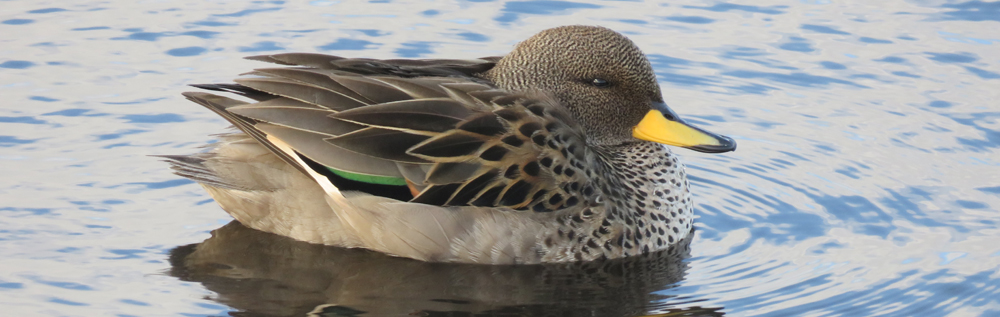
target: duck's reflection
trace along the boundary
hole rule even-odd
[[[239,316],[300,316],[310,314],[325,316],[517,316],[532,315],[581,316],[631,316],[649,314],[696,316],[722,316],[720,308],[698,308],[696,299],[653,294],[670,287],[683,278],[687,264],[681,260],[689,255],[688,241],[682,241],[674,254],[660,253],[622,260],[555,265],[505,266],[429,263],[393,257],[358,249],[347,249],[309,244],[247,228],[235,221],[214,231],[212,237],[201,243],[178,247],[170,252],[171,274],[183,280],[198,282],[219,295],[213,299],[240,311]]]

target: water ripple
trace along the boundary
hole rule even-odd
[[[590,315],[886,315],[891,316],[1000,315],[1000,224],[996,215],[1000,207],[1000,113],[996,109],[1000,36],[995,31],[1000,5],[986,1],[885,1],[877,7],[858,1],[811,0],[776,4],[575,0],[569,1],[459,1],[454,4],[326,1],[206,2],[183,8],[174,2],[52,4],[14,0],[0,19],[0,95],[0,156],[5,170],[0,207],[0,303],[9,315],[219,315],[236,314],[303,315],[311,310],[344,315],[385,311],[412,313],[417,306],[433,314],[529,315],[568,312]],[[625,33],[648,54],[666,102],[688,121],[737,138],[741,149],[721,156],[674,150],[688,166],[698,217],[688,259],[681,261],[642,260],[609,267],[500,268],[428,265],[351,250],[320,248],[222,226],[231,220],[194,182],[176,177],[151,155],[196,152],[228,123],[179,96],[191,83],[230,82],[238,74],[266,64],[243,60],[242,56],[300,51],[375,58],[472,58],[505,54],[511,46],[543,28],[569,24],[603,25]]]

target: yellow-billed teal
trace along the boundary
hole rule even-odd
[[[506,264],[580,261],[624,257],[667,249],[693,232],[693,204],[685,171],[678,159],[663,144],[715,153],[735,150],[734,140],[688,125],[665,105],[651,65],[643,53],[625,36],[604,27],[568,26],[546,30],[518,44],[509,55],[470,60],[378,60],[298,53],[248,57],[284,66],[254,70],[234,84],[193,85],[204,89],[233,93],[254,101],[248,102],[197,91],[183,94],[233,123],[241,132],[226,134],[206,152],[187,156],[166,156],[177,174],[199,182],[228,213],[248,227],[314,243],[372,250],[425,261]]]

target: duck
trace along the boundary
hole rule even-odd
[[[621,258],[671,250],[693,233],[694,205],[684,165],[667,145],[708,153],[735,151],[735,140],[689,124],[665,104],[655,72],[645,54],[627,37],[606,27],[574,25],[547,29],[519,43],[507,55],[474,59],[386,59],[350,58],[313,53],[286,53],[246,57],[276,65],[251,71],[229,83],[191,85],[204,91],[182,93],[186,98],[218,114],[236,128],[197,154],[163,156],[176,174],[199,183],[228,214],[246,227],[311,243],[347,248],[359,248],[420,261],[501,265],[579,262]]]

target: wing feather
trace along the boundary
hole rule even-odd
[[[290,164],[296,161],[277,149],[268,146],[268,136],[282,141],[299,154],[330,168],[360,174],[405,178],[421,192],[411,201],[442,206],[475,206],[508,207],[515,210],[554,211],[586,202],[591,185],[583,168],[594,163],[596,155],[587,145],[581,129],[561,105],[545,95],[514,93],[498,89],[475,75],[492,68],[497,58],[470,60],[384,60],[344,58],[326,55],[293,53],[257,56],[247,58],[293,67],[262,68],[249,73],[258,77],[236,79],[237,84],[198,85],[203,88],[240,94],[258,102],[248,103],[204,93],[187,93],[188,97],[218,113]]]

